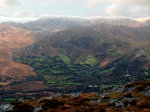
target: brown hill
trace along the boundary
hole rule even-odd
[[[12,61],[11,57],[13,50],[15,50],[24,47],[33,43],[34,41],[33,35],[32,32],[24,30],[19,28],[14,27],[2,26],[1,24],[0,29],[0,85],[7,85],[12,80],[17,80],[19,78],[23,78],[30,75],[35,75],[32,68],[27,65],[22,64]]]

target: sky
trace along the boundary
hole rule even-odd
[[[110,17],[122,17],[141,18],[150,17],[150,0],[0,0],[0,14],[1,16],[5,16],[17,18],[31,18],[46,15],[57,15],[72,16],[89,17],[93,16]]]

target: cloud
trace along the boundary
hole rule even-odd
[[[109,0],[113,3],[118,3],[131,5],[146,6],[150,6],[150,1],[148,0]]]
[[[127,17],[125,16],[132,17],[136,17],[134,18],[139,17],[143,16],[143,17],[147,15],[150,15],[150,8],[148,7],[137,6],[135,7],[129,7],[125,5],[113,4],[105,8],[105,12],[107,15],[108,16],[114,16],[114,17],[118,16],[122,16]]]
[[[75,0],[38,0],[48,5],[50,5],[62,3],[68,3],[73,1]]]
[[[95,6],[105,3],[119,4],[123,4],[137,6],[150,6],[150,0],[87,0],[85,4],[85,7],[89,8],[93,8]]]
[[[16,5],[20,4],[21,3],[17,0],[0,0],[0,7],[3,7]]]
[[[129,12],[128,8],[123,5],[121,5],[113,4],[113,5],[106,7],[105,11],[108,15],[113,16],[124,16],[129,15]]]
[[[131,13],[133,14],[129,14],[134,17],[139,17],[143,16],[143,17],[147,15],[148,17],[150,14],[150,8],[148,7],[135,7],[131,9]]]
[[[55,3],[55,1],[53,0],[39,0],[42,2],[46,4],[47,4],[51,5]]]
[[[33,13],[30,13],[23,10],[24,11],[18,11],[12,14],[11,17],[20,18],[32,18],[37,17],[37,15]]]
[[[106,2],[103,0],[87,0],[85,4],[85,7],[89,8],[93,8],[95,5],[100,4]]]

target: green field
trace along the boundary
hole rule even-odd
[[[81,85],[81,83],[68,82],[61,82],[60,85]]]
[[[100,74],[105,75],[109,75],[113,73],[112,70],[113,69],[106,69],[108,70],[104,70],[100,72]]]
[[[86,64],[92,66],[90,67],[94,67],[98,62],[98,60],[94,57],[92,56],[88,56],[88,57],[80,61],[79,64],[84,64],[82,65]]]
[[[6,103],[10,103],[17,100],[16,99],[16,98],[3,98],[3,101]]]
[[[71,61],[69,57],[65,55],[58,55],[57,60],[60,60],[64,63],[68,65],[69,64],[71,64]]]
[[[93,75],[91,73],[85,72],[86,73],[82,73],[81,76],[84,77],[91,77]]]

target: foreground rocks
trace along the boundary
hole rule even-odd
[[[91,93],[87,93],[75,95],[75,96],[70,94],[64,95],[56,95],[45,97],[35,98],[37,99],[31,100],[27,100],[23,102],[13,102],[12,105],[14,106],[12,110],[8,110],[8,112],[150,112],[150,99],[149,101],[150,80],[145,80],[143,81],[131,83],[124,87],[119,87],[112,90],[106,91],[102,93],[94,93],[96,92]]]
[[[14,106],[10,104],[2,104],[4,105],[0,105],[0,112],[4,112],[13,110],[13,108]]]

